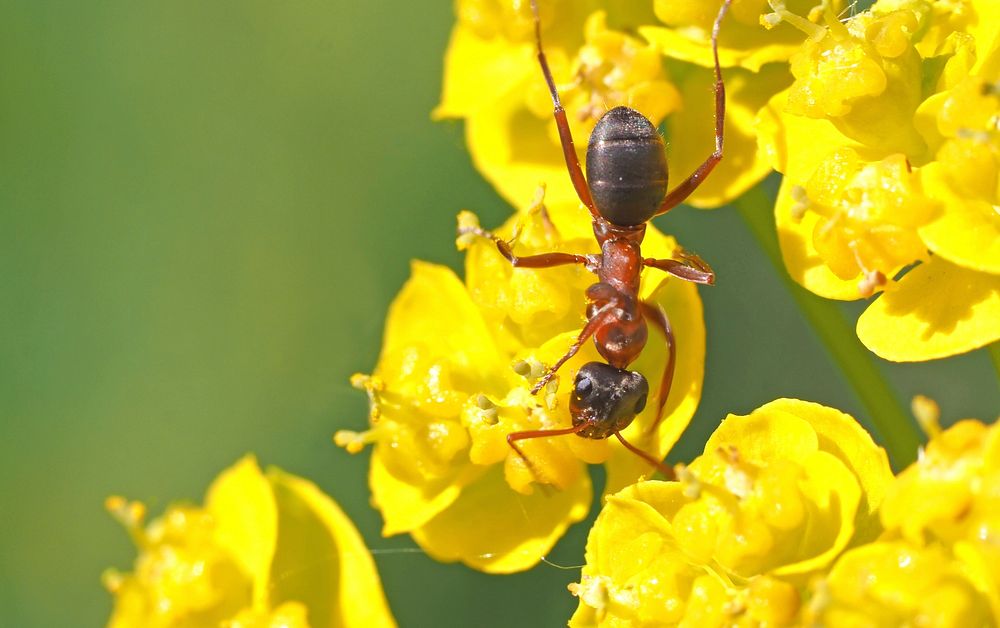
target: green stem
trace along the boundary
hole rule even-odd
[[[779,247],[773,215],[773,201],[759,184],[745,194],[735,203],[754,236],[770,259],[786,287],[863,404],[887,452],[893,468],[898,470],[913,462],[923,438],[913,418],[899,403],[892,389],[877,366],[872,355],[859,341],[852,326],[846,321],[836,302],[818,297],[798,285],[786,272]]]
[[[1000,377],[1000,341],[998,341],[990,344],[987,348],[995,369],[999,379]]]

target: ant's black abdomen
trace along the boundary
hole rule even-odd
[[[631,108],[620,106],[607,111],[596,125],[590,137],[586,159],[586,176],[594,203],[599,213],[612,224],[623,226],[641,225],[653,217],[666,195],[668,173],[663,141],[656,129],[646,117]]]

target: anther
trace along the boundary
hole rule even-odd
[[[485,395],[479,394],[476,399],[476,404],[480,411],[479,414],[480,419],[484,422],[490,425],[496,425],[499,420],[498,410],[496,405]]]
[[[374,430],[368,430],[361,432],[356,432],[348,430],[340,430],[335,433],[333,440],[336,445],[343,448],[351,454],[359,453],[366,445],[374,443],[376,440]]]
[[[790,209],[791,217],[797,222],[801,221],[809,207],[809,200],[805,187],[798,185],[791,187],[791,196],[795,203]]]
[[[874,270],[872,271],[866,271],[858,284],[859,294],[864,297],[870,297],[876,290],[885,286],[887,281],[886,276],[880,271]]]
[[[529,380],[533,380],[538,378],[545,372],[545,368],[543,364],[532,356],[524,360],[516,360],[511,366],[515,373],[522,377]]]
[[[810,41],[816,42],[822,39],[827,33],[827,29],[818,25],[807,19],[793,13],[788,10],[785,4],[784,0],[768,0],[769,5],[774,13],[765,14],[760,17],[760,25],[769,30],[784,21],[806,34]],[[813,18],[812,13],[809,18]]]

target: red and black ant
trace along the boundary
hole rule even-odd
[[[581,169],[566,116],[542,47],[541,26],[536,0],[531,0],[537,56],[554,105],[554,114],[569,174],[580,201],[589,209],[601,254],[585,255],[556,252],[520,257],[514,254],[509,243],[490,233],[474,228],[467,230],[492,239],[503,256],[516,268],[542,268],[578,263],[597,275],[599,281],[587,288],[587,323],[570,349],[533,385],[532,394],[536,394],[591,336],[605,362],[587,362],[577,373],[569,405],[573,427],[508,433],[507,442],[530,467],[531,463],[515,441],[570,434],[593,439],[607,439],[613,434],[623,445],[671,478],[673,471],[623,438],[621,433],[645,407],[650,385],[641,373],[626,370],[646,345],[648,319],[665,335],[668,357],[660,386],[656,419],[651,430],[660,422],[673,377],[676,355],[674,336],[666,312],[657,304],[640,300],[638,294],[642,267],[657,268],[685,281],[712,285],[716,275],[699,256],[679,249],[675,259],[642,258],[640,247],[648,221],[682,203],[701,183],[723,157],[725,94],[718,54],[718,34],[731,0],[724,0],[714,22],[711,36],[715,76],[715,150],[690,176],[669,192],[664,142],[656,128],[643,114],[623,105],[605,112],[592,131],[586,155],[586,177]]]

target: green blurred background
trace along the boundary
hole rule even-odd
[[[7,2],[0,10],[0,483],[0,624],[7,626],[98,626],[112,607],[98,579],[105,566],[128,568],[135,553],[126,535],[101,508],[105,495],[120,494],[146,501],[155,514],[174,499],[200,499],[211,478],[246,452],[317,482],[345,508],[376,555],[392,609],[402,626],[561,626],[576,604],[565,588],[579,573],[544,565],[518,576],[490,577],[406,551],[411,541],[379,537],[380,516],[368,506],[367,453],[351,457],[330,443],[334,430],[365,425],[365,398],[346,384],[351,372],[371,370],[377,357],[386,307],[407,276],[411,257],[460,266],[453,242],[455,213],[469,207],[494,226],[511,211],[471,169],[459,123],[433,124],[428,117],[440,89],[442,58],[452,20],[450,3],[232,0],[140,3],[111,0],[98,3]],[[720,285],[703,291],[709,337],[705,400],[674,458],[690,458],[726,412],[743,413],[780,395],[819,401],[865,417],[861,407],[736,212],[681,209],[657,223],[714,264]],[[940,400],[947,420],[972,414],[989,419],[1000,405],[996,376],[982,351],[943,363],[901,366],[880,364],[903,401],[919,391]],[[586,528],[578,526],[549,557],[564,565],[580,564]]]

